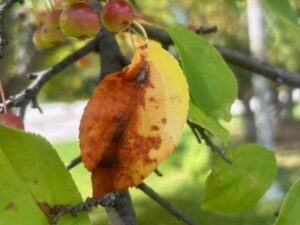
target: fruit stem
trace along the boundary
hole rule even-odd
[[[3,107],[4,113],[7,113],[7,108],[6,101],[4,93],[4,91],[1,80],[0,81],[0,93],[3,104]]]
[[[47,3],[47,6],[47,7],[49,11],[49,6],[50,5],[50,11],[54,9],[54,6],[52,0],[51,0],[46,1],[50,4],[48,5]]]
[[[131,22],[138,28],[142,35],[144,39],[145,43],[145,45],[147,45],[149,41],[148,35],[147,34],[143,26],[139,23],[135,21]]]
[[[132,44],[133,49],[133,53],[135,51],[136,47],[136,46],[132,32],[129,28],[128,31],[130,35],[130,39]]]

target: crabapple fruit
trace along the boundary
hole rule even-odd
[[[7,113],[0,114],[0,124],[9,127],[24,130],[24,124],[22,120],[17,116],[13,114],[7,112]]]
[[[102,22],[105,28],[113,32],[119,32],[128,28],[131,24],[134,18],[134,13],[132,7],[122,0],[109,0],[103,8],[101,15]]]
[[[60,19],[60,27],[63,33],[68,36],[81,39],[93,37],[99,30],[101,25],[100,22],[100,18],[99,14],[94,7],[88,4],[84,3],[75,3],[70,5],[70,6],[63,10]]]

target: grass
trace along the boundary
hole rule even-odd
[[[148,177],[145,182],[177,207],[182,210],[203,225],[251,225],[255,224],[264,225],[272,225],[275,219],[274,214],[280,206],[281,200],[263,198],[251,209],[243,213],[236,215],[228,215],[202,210],[201,205],[204,180],[209,171],[210,159],[211,152],[204,146],[199,146],[190,132],[185,130],[182,140],[172,155],[160,165],[159,170],[163,173],[164,177],[158,177],[153,174]],[[179,221],[137,189],[133,188],[130,191],[132,196],[139,224],[144,225],[181,225],[185,224]],[[300,154],[294,150],[287,153],[279,153],[277,159],[279,168],[277,180],[285,193],[299,174],[300,168]],[[71,170],[71,173],[83,197],[91,196],[90,174],[81,165]],[[77,141],[72,142],[56,144],[55,147],[64,162],[68,162],[80,153]],[[105,211],[100,208],[95,210],[90,214],[93,225],[106,224],[105,219]],[[235,121],[234,128],[241,121]]]
[[[296,104],[294,108],[293,109],[293,117],[298,120],[300,120],[300,104]]]

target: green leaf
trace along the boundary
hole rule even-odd
[[[271,13],[273,13],[282,23],[289,31],[294,37],[297,41],[299,40],[300,36],[300,27],[296,20],[298,20],[288,0],[265,0],[264,3],[266,4],[267,8],[269,8]]]
[[[297,18],[288,0],[265,0],[265,2],[270,9],[275,13],[281,17],[284,18],[294,24],[297,25]]]
[[[191,101],[190,101],[188,118],[194,122],[195,122],[201,126],[202,127],[209,131],[218,138],[225,143],[227,143],[230,135],[228,131],[221,125],[219,123],[216,119],[210,116],[208,116],[198,107]]]
[[[77,204],[83,201],[70,174],[61,161],[56,152],[48,142],[43,138],[39,136],[21,131],[5,127],[0,125],[0,219],[0,225],[49,225],[46,211],[59,204]],[[76,218],[69,215],[63,216],[58,224],[61,225],[85,225],[90,224],[88,217],[86,213],[82,213]]]
[[[293,186],[292,186],[287,195],[280,210],[280,213],[275,223],[275,225],[300,225],[300,179],[298,179]]]
[[[274,153],[261,146],[253,144],[248,144],[244,145],[241,145],[236,148],[229,151],[228,153],[230,156],[233,164],[229,164],[218,158],[213,166],[212,171],[208,177],[205,184],[203,208],[228,213],[236,213],[241,212],[253,206],[263,195],[271,185],[275,177],[276,171],[276,162]]]
[[[168,31],[179,52],[183,69],[189,85],[191,95],[195,103],[206,115],[218,118],[222,118],[228,121],[231,119],[230,109],[233,102],[237,96],[237,82],[232,72],[220,55],[204,38],[180,26],[174,26],[176,27],[169,28]]]
[[[234,10],[235,14],[239,16],[240,14],[240,9],[239,8],[236,0],[225,0],[229,6],[232,10],[233,12]]]

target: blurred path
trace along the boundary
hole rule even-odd
[[[79,101],[72,103],[46,103],[40,104],[43,110],[43,114],[40,114],[37,110],[29,108],[26,115],[25,122],[26,130],[32,132],[39,134],[47,138],[51,142],[60,142],[77,139],[78,135],[79,122],[85,106],[87,101]],[[232,111],[233,115],[241,115],[243,111],[243,107],[240,101],[238,101],[232,106]]]
[[[80,101],[72,103],[46,103],[40,104],[43,110],[43,114],[40,114],[37,110],[29,108],[25,118],[25,122],[26,130],[32,132],[39,134],[47,138],[51,142],[59,142],[77,139],[78,135],[79,122],[85,106],[87,102],[83,101]]]

